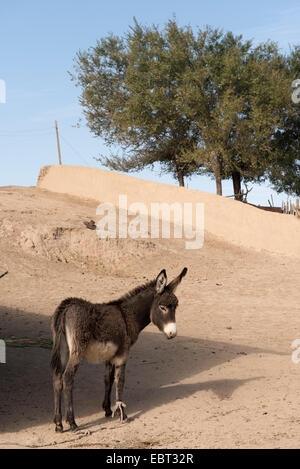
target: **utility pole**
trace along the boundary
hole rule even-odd
[[[59,165],[62,165],[61,156],[60,144],[58,130],[58,125],[56,119],[55,121],[55,125],[57,141],[58,154],[59,160]]]

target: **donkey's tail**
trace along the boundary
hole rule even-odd
[[[62,366],[61,353],[61,345],[63,338],[65,334],[65,316],[66,310],[69,305],[72,301],[72,298],[68,298],[60,303],[60,304],[55,311],[51,321],[51,326],[53,338],[53,346],[51,356],[50,366],[56,374],[62,373],[64,371]]]

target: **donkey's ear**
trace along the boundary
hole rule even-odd
[[[168,285],[168,289],[174,292],[184,276],[186,275],[188,269],[185,267],[179,275]]]
[[[167,283],[167,278],[166,271],[164,268],[159,274],[156,279],[156,291],[158,294],[162,293],[165,288],[165,287]]]

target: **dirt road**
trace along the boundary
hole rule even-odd
[[[93,231],[85,229],[83,221],[95,219],[95,203],[48,192],[34,188],[5,187],[0,189],[0,273],[8,270],[9,274],[0,280],[0,338],[7,339],[7,364],[0,364],[0,448],[29,447],[70,448],[249,448],[295,448],[299,446],[300,428],[300,366],[292,362],[292,342],[300,336],[300,265],[297,259],[245,250],[221,243],[206,234],[204,247],[198,252],[184,250],[181,241],[149,241],[120,240],[100,241]],[[124,424],[112,419],[105,419],[101,406],[104,390],[104,366],[84,364],[80,367],[75,383],[75,410],[80,430],[77,434],[66,431],[62,434],[55,434],[52,419],[52,389],[49,362],[50,317],[59,302],[67,296],[78,296],[98,302],[115,298],[156,275],[164,267],[170,279],[185,266],[190,270],[178,290],[179,305],[177,315],[178,336],[170,342],[152,325],[147,327],[132,350],[128,364],[125,392],[129,421]]]

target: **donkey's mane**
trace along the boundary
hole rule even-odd
[[[130,299],[135,296],[144,291],[150,288],[154,287],[156,280],[151,280],[133,289],[125,294],[119,298],[108,303],[109,304],[118,304],[126,300]]]

